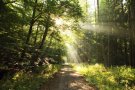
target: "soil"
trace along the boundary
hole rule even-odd
[[[52,79],[51,79],[46,83],[45,84],[42,88],[41,86],[41,90],[99,90],[93,86],[88,84],[89,83],[85,81],[84,77],[79,74],[73,70],[71,66],[65,65],[64,65],[62,69],[56,74],[54,75]]]

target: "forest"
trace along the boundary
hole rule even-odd
[[[135,90],[135,0],[0,0],[0,90],[131,90]],[[83,89],[79,89],[77,84],[78,89],[75,87],[64,89],[61,87],[57,89],[40,89],[44,86],[45,88],[54,84],[46,84],[47,82],[54,83],[49,81],[52,77],[57,78],[55,74],[60,72],[64,67],[65,76],[68,75],[73,78],[70,74],[71,74],[70,69],[77,72],[84,77],[85,81],[94,89],[85,88]],[[58,76],[63,78],[64,76]],[[64,86],[63,84],[60,85]]]

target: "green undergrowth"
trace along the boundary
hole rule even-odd
[[[13,77],[8,79],[7,77],[6,77],[1,80],[0,81],[0,90],[39,90],[42,85],[50,78],[51,78],[54,73],[58,72],[58,71],[61,67],[61,65],[53,65],[49,64],[51,65],[42,66],[35,68],[35,72],[34,73],[30,72],[26,72],[22,70],[22,71],[17,72]]]
[[[81,64],[77,65],[73,65],[74,69],[85,77],[86,81],[88,81],[90,85],[94,85],[95,86],[100,90],[135,90],[135,69],[131,68],[132,67],[122,66],[111,67],[105,68],[105,66],[103,65],[98,64],[92,65],[84,64]]]

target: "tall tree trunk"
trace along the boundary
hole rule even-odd
[[[48,14],[45,26],[45,30],[43,35],[42,40],[38,49],[39,49],[39,50],[36,50],[35,51],[33,55],[32,56],[30,64],[33,66],[36,66],[34,64],[35,60],[36,62],[40,54],[40,51],[39,51],[41,48],[42,49],[45,43],[46,38],[49,30],[50,16],[49,12]],[[42,64],[44,62],[39,62]]]
[[[108,38],[107,43],[108,48],[107,53],[107,66],[110,66],[110,36],[109,31],[108,29],[107,38]],[[109,0],[106,0],[106,4],[109,9]],[[110,20],[110,13],[108,11],[108,23]],[[110,24],[109,23],[109,25],[110,25]]]
[[[46,49],[47,52],[48,50],[52,44],[53,39],[55,34],[55,32],[52,32],[50,36],[50,39]]]
[[[36,46],[37,39],[39,28],[39,23],[37,26],[36,34],[34,40],[34,45]]]
[[[95,22],[97,22],[97,8],[95,8]],[[94,0],[94,6],[96,6],[97,5],[96,0]]]
[[[48,12],[47,20],[45,25],[45,29],[41,43],[39,47],[39,49],[42,49],[44,44],[45,44],[46,37],[48,33],[49,29],[50,18],[50,14]]]
[[[27,37],[26,42],[27,45],[29,43],[32,32],[32,30],[33,26],[35,22],[34,18],[35,19],[36,8],[37,0],[35,0],[35,4],[33,8],[33,10],[32,17],[30,22],[30,26]]]
[[[124,51],[125,61],[126,63],[124,64],[129,65],[129,63],[127,63],[131,61],[128,59],[128,43],[127,45],[128,39],[128,34],[125,32],[128,32],[127,27],[125,27],[125,24],[126,21],[124,19],[125,14],[124,7],[123,0],[121,2],[122,14],[123,16],[121,18],[121,24],[123,28],[125,28],[124,31],[124,36],[125,36],[123,41],[124,43]]]
[[[97,0],[97,21],[99,22],[100,21],[99,18],[99,8],[100,10],[99,5],[99,0]]]
[[[130,22],[131,26],[131,30],[132,34],[131,37],[132,35],[131,39],[132,39],[131,47],[132,51],[131,49],[132,53],[131,57],[132,55],[131,59],[132,57],[131,62],[131,66],[135,67],[135,0],[131,0],[130,5],[130,11],[131,9],[130,14],[131,12],[130,16],[130,20],[131,24]]]
[[[135,68],[135,60],[134,62],[135,58],[135,25],[134,27],[135,21],[135,0],[128,0],[129,5],[128,6],[128,24],[130,33],[129,37],[130,35],[130,48],[129,46],[130,50],[130,62],[129,62],[131,66],[134,66]]]
[[[33,26],[35,22],[34,18],[35,20],[35,16],[36,10],[37,0],[35,0],[35,5],[33,7],[33,11],[30,23],[30,25],[28,33],[25,44],[26,44],[23,49],[21,56],[21,60],[23,60],[24,57],[27,49],[26,45],[30,44],[29,43],[32,32],[32,30]]]

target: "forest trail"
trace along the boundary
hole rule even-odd
[[[95,87],[91,86],[84,80],[83,76],[82,76],[73,70],[71,66],[67,65],[64,65],[62,69],[55,75],[54,76],[53,78],[46,83],[45,84],[41,89],[42,90],[97,90]]]

